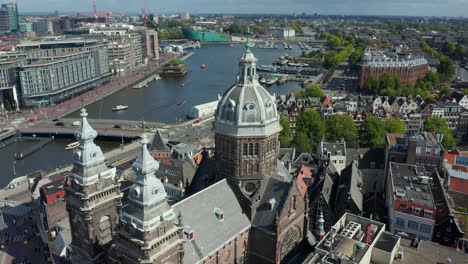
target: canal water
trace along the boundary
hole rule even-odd
[[[72,151],[67,151],[64,149],[66,145],[76,141],[72,139],[62,138],[56,138],[44,147],[21,160],[15,160],[14,155],[16,153],[21,152],[37,143],[36,141],[28,140],[19,140],[0,149],[0,166],[1,170],[0,177],[0,189],[7,185],[16,176],[21,176],[37,170],[44,170],[62,167],[70,165],[72,162]],[[105,153],[106,152],[118,148],[120,143],[111,141],[95,141]]]
[[[234,84],[238,70],[238,59],[244,51],[244,45],[205,45],[201,48],[194,50],[194,54],[186,60],[190,71],[184,78],[176,79],[166,79],[154,81],[146,88],[139,89],[127,88],[113,94],[86,107],[90,118],[95,118],[129,120],[142,120],[173,123],[178,119],[183,119],[190,111],[192,106],[216,100],[218,95],[221,95]],[[55,139],[54,141],[22,160],[15,161],[14,154],[23,150],[35,143],[29,142],[17,142],[0,149],[0,167],[2,171],[0,175],[0,188],[9,183],[14,178],[13,165],[18,176],[37,170],[42,170],[70,165],[72,161],[72,152],[64,150],[65,146],[73,141],[72,139]],[[252,51],[258,60],[258,64],[270,64],[280,56],[287,54],[298,55],[302,51],[295,45],[293,50],[285,50],[279,45],[278,49],[268,49],[252,48]],[[300,88],[297,82],[290,82],[279,86],[275,84],[267,89],[270,93],[286,93]],[[97,143],[105,152],[118,147],[118,142],[98,142]],[[129,105],[128,111],[112,112],[112,109],[116,105]],[[74,112],[66,117],[79,117],[79,112]],[[200,68],[202,64],[206,65],[205,69]],[[178,106],[180,101],[186,102]]]
[[[204,45],[201,49],[192,50],[196,53],[186,60],[190,72],[184,78],[155,80],[148,87],[139,89],[126,88],[86,107],[89,114],[88,118],[131,120],[138,120],[143,119],[148,121],[172,123],[184,118],[189,114],[193,106],[213,101],[234,84],[238,70],[238,59],[244,51],[244,45],[236,45],[232,47],[228,45]],[[280,56],[287,54],[297,55],[302,52],[297,45],[293,50],[284,50],[281,45],[276,49],[270,49],[252,48],[252,51],[258,60],[257,64],[270,64]],[[293,90],[299,89],[299,82],[289,82],[282,85],[274,85],[266,88],[271,94],[278,93],[287,93]],[[115,112],[111,109],[117,105],[129,105],[128,110]],[[80,112],[76,111],[66,117],[78,117]],[[207,66],[203,69],[199,66],[203,64]]]

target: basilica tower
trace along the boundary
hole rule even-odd
[[[110,251],[110,261],[113,263],[124,263],[133,264],[146,263],[150,264],[171,263],[182,263],[183,255],[182,218],[176,216],[172,208],[168,203],[166,199],[167,194],[162,183],[155,175],[159,167],[159,163],[152,157],[147,148],[148,140],[144,134],[141,140],[141,150],[139,155],[132,167],[137,175],[137,179],[130,189],[128,199],[128,204],[124,209],[122,214],[121,223],[116,240]]]
[[[279,122],[279,116],[274,102],[275,98],[259,84],[256,71],[256,59],[250,49],[250,44],[247,40],[245,51],[239,60],[239,73],[235,85],[226,91],[220,101],[216,112],[214,124],[217,168],[218,175],[228,180],[251,205],[261,192],[262,184],[267,177],[274,173],[277,167],[278,145],[278,136],[281,129]]]
[[[105,165],[103,151],[94,143],[97,133],[88,123],[86,110],[82,109],[80,114],[81,118],[81,124],[75,135],[80,144],[73,155],[73,166],[68,179],[66,201],[66,206],[69,216],[72,238],[70,259],[72,263],[103,263],[105,253],[112,241],[115,229],[118,223],[121,207],[121,200],[122,196],[118,185],[114,182],[115,174],[115,168],[110,168]]]

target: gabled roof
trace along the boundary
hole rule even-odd
[[[305,166],[301,166],[297,171],[297,180],[299,190],[303,198],[305,197],[305,195],[307,192],[308,185],[306,181],[311,181],[313,176],[311,171],[306,167]]]
[[[250,228],[250,222],[247,216],[243,211],[234,193],[227,183],[225,178],[207,188],[175,204],[173,208],[176,214],[181,213],[183,225],[194,232],[194,240],[184,243],[184,263],[195,263],[202,262],[203,258],[214,253],[226,243],[235,238],[240,233],[244,232]],[[215,209],[220,209],[224,215],[223,221],[220,221],[215,213]]]
[[[344,209],[348,203],[348,195],[350,198],[361,212],[363,211],[363,195],[360,189],[360,185],[362,184],[362,176],[357,166],[357,162],[353,162],[343,170],[339,179],[339,186],[337,192],[335,208],[336,212],[344,212],[343,208]]]
[[[162,135],[159,129],[157,129],[152,143],[150,149],[150,151],[170,151],[170,150],[162,136]]]
[[[290,190],[293,186],[292,183],[281,180],[274,177],[270,177],[267,182],[263,193],[262,198],[256,210],[256,213],[252,222],[252,225],[266,230],[274,231],[275,221],[276,215],[279,215]],[[272,208],[269,208],[270,200],[271,202],[273,198],[274,202]]]
[[[326,96],[323,101],[322,104],[322,106],[325,106],[331,104],[331,102],[330,98]]]
[[[460,93],[455,91],[455,93],[454,91],[451,95],[451,97],[455,99],[458,104],[466,95]]]

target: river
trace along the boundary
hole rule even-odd
[[[96,118],[130,120],[137,120],[144,119],[148,121],[152,121],[173,123],[178,119],[184,118],[190,111],[192,106],[216,100],[218,95],[221,95],[234,84],[238,70],[238,59],[243,53],[244,45],[205,45],[201,48],[194,50],[194,54],[186,60],[190,72],[184,78],[153,81],[148,87],[140,89],[126,88],[86,107],[90,118]],[[0,175],[0,188],[9,183],[14,177],[14,169],[18,176],[37,170],[42,170],[69,165],[72,161],[72,152],[65,151],[64,147],[73,141],[70,139],[55,139],[54,141],[22,160],[14,161],[14,153],[20,152],[30,146],[33,142],[17,142],[0,149],[0,167],[2,171]],[[302,51],[295,45],[293,50],[284,50],[280,44],[278,49],[269,49],[251,48],[258,60],[258,64],[270,64],[281,55],[288,54],[298,55]],[[299,88],[299,83],[290,82],[279,86],[275,85],[267,88],[270,93],[286,93]],[[118,142],[104,142],[98,141],[97,144],[102,147],[104,152],[118,147]],[[129,106],[128,111],[112,112],[112,107],[120,104]],[[79,117],[78,112],[74,112],[66,117]],[[183,105],[178,105],[178,101],[185,101]],[[200,64],[206,64],[206,68],[202,69]]]
[[[103,99],[87,106],[89,118],[106,119],[138,120],[143,119],[149,121],[173,123],[178,119],[185,118],[193,106],[216,100],[218,95],[221,95],[234,84],[238,70],[238,64],[237,59],[241,56],[244,49],[244,45],[235,45],[231,47],[227,45],[205,45],[201,48],[194,50],[195,54],[188,58],[186,62],[189,68],[189,72],[185,77],[176,79],[165,79],[154,81],[147,87],[140,89],[126,88]],[[294,50],[285,50],[279,45],[278,49],[267,49],[253,48],[252,51],[258,60],[258,64],[270,64],[280,56],[287,53],[295,55],[302,52],[296,45]],[[268,87],[269,93],[286,93],[299,88],[299,84],[295,82],[290,82],[285,84]],[[113,112],[112,108],[116,105],[127,105],[130,107],[125,111]],[[66,117],[78,117],[80,112],[76,111]],[[177,103],[182,101],[186,101],[181,106]],[[203,64],[207,66],[203,69],[199,66]]]

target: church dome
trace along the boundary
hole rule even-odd
[[[274,97],[264,88],[260,84],[257,79],[256,70],[256,59],[248,47],[239,60],[239,72],[238,79],[234,85],[224,93],[218,104],[215,119],[215,128],[218,132],[239,135],[257,135],[272,134],[278,132],[280,128],[279,123],[279,117],[277,111]]]

